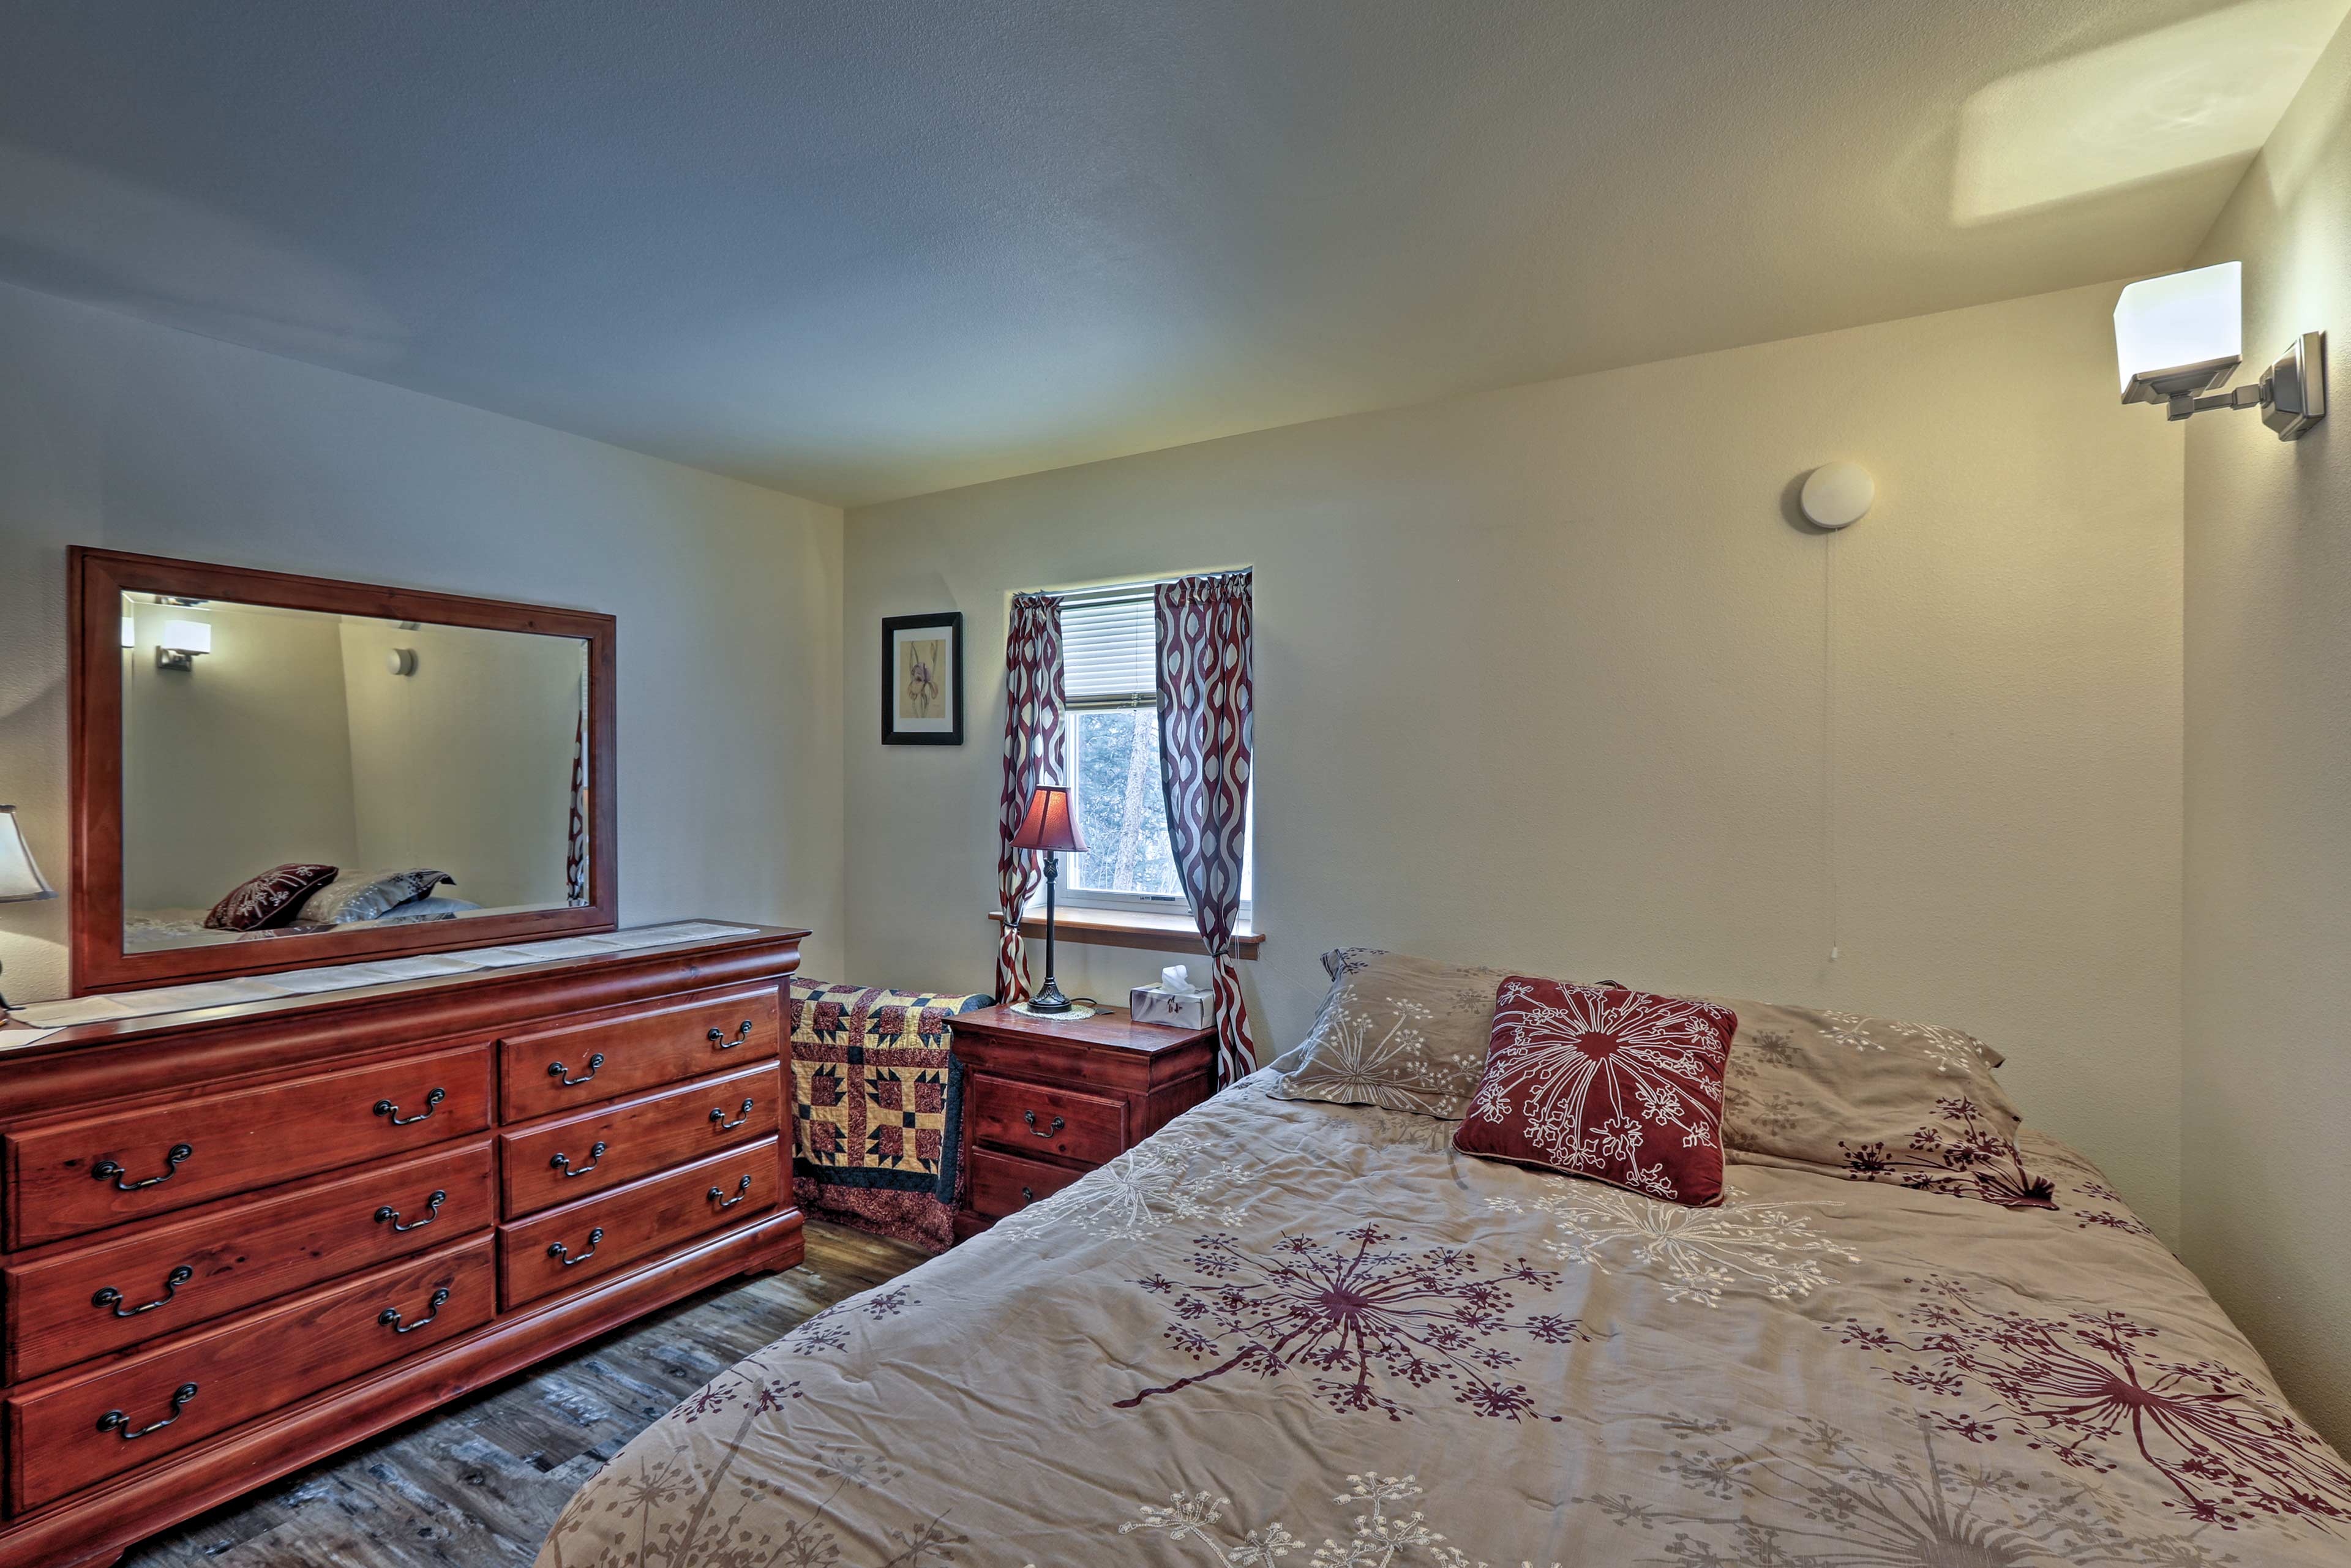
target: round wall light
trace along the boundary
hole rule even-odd
[[[1804,517],[1816,527],[1830,530],[1841,529],[1862,518],[1869,510],[1875,499],[1875,484],[1869,473],[1856,463],[1834,462],[1817,467],[1808,476],[1802,488],[1800,502]]]
[[[395,676],[407,676],[414,674],[417,664],[416,653],[411,648],[393,648],[387,651],[385,661],[388,673]]]

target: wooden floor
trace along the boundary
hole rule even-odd
[[[122,1559],[123,1568],[526,1568],[569,1495],[632,1437],[714,1375],[826,1306],[923,1262],[921,1252],[864,1234],[810,1221],[804,1265],[785,1273],[720,1286],[269,1487],[135,1548]]]

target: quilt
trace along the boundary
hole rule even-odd
[[[801,1209],[938,1252],[952,1245],[951,1217],[957,1194],[962,1076],[949,1051],[948,1018],[990,1002],[985,995],[944,995],[856,987],[794,977],[789,986],[794,1087],[794,1187]]]
[[[2351,1563],[2351,1468],[2289,1405],[2254,1349],[2084,1157],[2027,1128],[2018,1150],[2049,1202],[2017,1207],[1830,1167],[1734,1162],[1722,1205],[1703,1209],[1453,1152],[1452,1123],[1408,1113],[1269,1098],[1267,1071],[1190,1111],[1117,1160],[913,1272],[830,1309],[706,1385],[627,1445],[568,1505],[540,1552],[538,1568],[1453,1568],[1642,1563],[1684,1568],[2016,1568],[2042,1564],[2262,1568]]]

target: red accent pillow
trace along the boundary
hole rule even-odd
[[[1593,1178],[1668,1201],[1697,1207],[1719,1204],[1724,1188],[1721,1121],[1724,1073],[1738,1019],[1731,1011],[1710,1004],[1607,986],[1587,987],[1513,975],[1499,985],[1486,1068],[1453,1143],[1462,1152]]]
[[[298,862],[279,865],[238,885],[215,904],[204,920],[205,927],[235,931],[263,929],[287,918],[307,897],[335,879],[339,868],[330,865]]]

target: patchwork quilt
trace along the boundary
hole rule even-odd
[[[794,1164],[796,1198],[805,1212],[836,1219],[937,1252],[951,1245],[952,1213],[957,1193],[962,1071],[950,1054],[947,1019],[990,1002],[986,995],[915,993],[795,978],[790,982],[791,1050],[795,1095]]]
[[[2351,1469],[2291,1407],[2253,1348],[2083,1157],[2027,1128],[2017,1154],[2034,1177],[2029,1206],[1910,1186],[1908,1172],[1734,1162],[1722,1205],[1698,1208],[1454,1152],[1451,1122],[1395,1111],[1268,1098],[1269,1070],[1179,1117],[1126,1155],[921,1268],[828,1310],[714,1381],[625,1447],[560,1516],[538,1568],[1450,1568],[1658,1563],[1663,1568],[2311,1568],[2351,1563]]]

